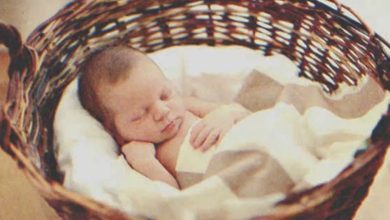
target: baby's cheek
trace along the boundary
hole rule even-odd
[[[176,110],[180,113],[184,113],[185,109],[184,102],[180,99],[175,102],[175,106]]]
[[[133,130],[132,125],[131,125],[128,123],[122,123],[118,128],[118,133],[123,139],[128,140],[132,140],[133,138],[133,133],[135,133],[131,130]]]

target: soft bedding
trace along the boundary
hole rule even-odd
[[[126,212],[150,218],[163,219],[237,219],[250,218],[257,214],[266,214],[274,203],[283,198],[284,194],[300,186],[311,186],[323,183],[333,178],[352,161],[355,153],[359,149],[365,149],[365,143],[377,121],[386,109],[389,98],[376,82],[368,77],[364,78],[360,86],[331,96],[322,93],[321,88],[306,80],[298,81],[293,77],[296,71],[290,61],[279,57],[269,58],[260,57],[253,51],[236,48],[229,53],[224,49],[208,51],[204,48],[180,48],[170,53],[166,50],[152,56],[175,83],[183,94],[197,95],[202,98],[221,99],[224,103],[234,99],[255,112],[233,127],[218,146],[203,154],[193,151],[189,145],[181,147],[177,166],[178,178],[185,189],[179,191],[163,183],[150,180],[132,170],[123,157],[119,155],[114,141],[104,130],[81,106],[77,98],[77,87],[75,81],[71,84],[63,96],[57,111],[54,124],[57,147],[57,158],[61,169],[64,173],[64,185],[68,188],[118,208]],[[217,62],[232,63],[240,63],[237,57],[245,57],[242,69],[212,69],[211,65],[201,66],[205,59],[216,66],[227,66]],[[213,78],[224,94],[211,96],[208,94],[217,92],[211,80],[203,79],[199,76],[207,76]],[[206,84],[201,82],[209,82],[209,90],[203,89]],[[272,69],[279,66],[286,68],[281,71]],[[236,79],[229,85],[230,79]],[[190,58],[189,54],[197,55]],[[178,65],[172,65],[175,61]]]
[[[328,100],[324,96],[318,97],[320,90],[309,88],[310,93],[301,88],[297,88],[298,92],[285,97],[284,91],[273,107],[255,112],[234,126],[226,135],[218,146],[205,153],[201,153],[193,149],[190,145],[184,144],[179,153],[178,163],[176,168],[181,185],[188,186],[212,176],[216,175],[232,190],[238,195],[249,196],[260,195],[258,191],[263,191],[261,195],[274,192],[288,192],[295,185],[304,183],[311,186],[326,182],[333,178],[353,160],[354,153],[359,149],[365,149],[365,142],[371,131],[373,123],[379,120],[380,115],[386,110],[388,98],[379,90],[371,94],[371,100],[383,100],[383,102],[371,103],[367,102],[364,106],[352,105],[354,111],[350,111],[348,115],[344,111],[344,118],[337,115],[341,114],[338,108],[333,109],[328,105],[322,104],[328,102],[334,104],[335,100]],[[304,102],[300,99],[295,100],[296,95],[302,98],[303,94],[311,103]],[[350,96],[342,101],[350,104]],[[368,90],[364,86],[361,91]],[[365,86],[372,86],[368,82]],[[245,190],[245,194],[240,193]]]

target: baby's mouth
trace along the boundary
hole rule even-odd
[[[162,133],[167,133],[168,131],[168,133],[174,130],[175,127],[176,129],[178,122],[179,124],[179,120],[180,119],[176,118],[172,120],[163,128]]]

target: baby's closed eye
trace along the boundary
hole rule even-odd
[[[132,122],[138,121],[143,117],[141,116],[137,116],[131,119]]]
[[[140,112],[136,114],[132,117],[131,117],[130,121],[134,122],[139,121],[144,118],[145,114],[146,116],[146,111],[140,111]]]

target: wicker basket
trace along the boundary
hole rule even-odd
[[[113,0],[103,1],[85,0],[70,3],[53,17],[37,28],[29,37],[26,43],[22,43],[18,31],[13,27],[0,23],[0,42],[8,47],[11,60],[9,71],[10,82],[6,101],[3,108],[0,134],[1,146],[13,157],[52,207],[65,219],[126,219],[131,218],[107,206],[66,190],[61,185],[62,178],[53,155],[53,116],[60,97],[66,85],[77,76],[78,69],[84,58],[96,48],[106,45],[118,43],[126,43],[145,52],[151,52],[175,45],[204,44],[213,46],[224,45],[240,45],[255,49],[265,54],[280,53],[291,59],[300,69],[299,75],[320,83],[326,92],[331,93],[337,90],[342,83],[351,86],[358,84],[361,77],[365,74],[372,75],[385,89],[390,90],[390,63],[386,51],[390,48],[389,44],[376,34],[349,8],[333,0],[248,0],[244,1],[230,0]],[[383,161],[390,137],[389,111],[379,122],[372,135],[369,149],[357,156],[353,163],[334,179],[328,183],[305,191],[290,195],[275,207],[271,216],[259,216],[259,219],[351,219],[364,198],[376,173]]]

